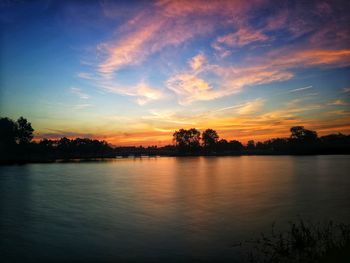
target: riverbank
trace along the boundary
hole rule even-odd
[[[136,159],[143,158],[149,158],[172,157],[179,157],[183,158],[196,157],[230,157],[253,156],[315,156],[338,155],[350,155],[350,153],[326,153],[304,154],[287,154],[268,152],[246,152],[239,154],[190,154],[175,154],[153,155],[147,155],[143,154],[141,155],[122,155],[103,157],[89,157],[85,158],[81,157],[63,158],[36,158],[38,157],[23,159],[25,158],[17,159],[10,159],[0,160],[0,165],[20,165],[32,163],[72,163],[95,162],[99,162],[115,160],[120,159],[125,159],[132,158]]]

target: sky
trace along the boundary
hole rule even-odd
[[[181,1],[17,1],[5,0],[0,2],[0,115],[16,119],[22,115],[29,120],[35,130],[35,138],[88,137],[105,140],[114,145],[165,145],[171,143],[173,132],[181,128],[215,129],[221,138],[239,140],[245,144],[248,140],[263,141],[270,138],[289,136],[290,127],[298,125],[317,131],[319,135],[334,133],[350,134],[350,1],[277,1],[255,0]]]

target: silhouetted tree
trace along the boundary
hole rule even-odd
[[[266,150],[271,150],[272,152],[279,153],[287,153],[289,152],[290,142],[287,140],[289,139],[279,138],[275,138],[265,142],[264,145]]]
[[[56,141],[51,140],[47,139],[42,139],[38,144],[39,151],[44,152],[51,152],[53,151],[55,147],[54,148],[55,144],[57,147]]]
[[[337,134],[332,134],[320,137],[321,144],[322,148],[322,153],[334,153],[349,154],[350,152],[350,135],[346,135],[339,133]]]
[[[175,131],[173,135],[173,139],[175,143],[176,146],[182,151],[186,150],[186,149],[188,145],[187,130],[183,129],[178,130],[180,131]]]
[[[216,131],[212,129],[206,129],[202,134],[202,139],[204,148],[208,151],[211,151],[215,149],[216,144],[218,141],[219,137]],[[227,144],[227,141],[226,142]]]
[[[70,157],[71,153],[71,142],[69,138],[64,137],[59,140],[58,139],[57,145],[57,149],[60,153],[61,154],[65,156]]]
[[[236,140],[231,140],[229,143],[230,150],[235,152],[239,152],[242,151],[243,147],[242,143]]]
[[[0,147],[3,149],[7,149],[8,147],[12,147],[16,144],[17,134],[17,127],[16,123],[12,120],[6,117],[7,118],[0,118]]]
[[[252,150],[255,149],[255,144],[254,140],[249,140],[247,143],[247,148],[248,150]]]
[[[175,131],[173,135],[173,139],[179,151],[179,152],[183,153],[190,152],[195,152],[199,150],[200,148],[200,133],[197,129],[193,128],[189,129],[190,130],[180,129],[179,131]]]
[[[33,138],[33,133],[34,129],[32,128],[31,123],[27,121],[27,119],[20,117],[17,121],[17,139],[19,144],[28,144]]]
[[[265,143],[258,141],[255,145],[255,149],[260,150],[265,150],[266,148],[266,147]]]
[[[297,140],[300,141],[308,141],[308,142],[317,140],[317,133],[314,131],[305,129],[304,126],[295,126],[290,129],[291,133],[291,139]]]
[[[295,126],[290,129],[291,133],[290,146],[291,153],[298,154],[314,154],[318,152],[320,147],[317,134],[315,131],[305,129],[303,126]]]
[[[217,152],[221,152],[221,153],[230,151],[230,145],[226,139],[220,139],[220,140],[216,142],[216,148]]]

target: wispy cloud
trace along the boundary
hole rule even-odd
[[[101,88],[106,91],[112,93],[136,97],[136,102],[140,105],[144,105],[148,103],[159,99],[164,97],[164,95],[159,89],[155,88],[152,87],[143,81],[140,82],[134,86],[124,87],[126,86],[121,86],[117,84],[113,84],[112,82],[108,82],[104,81],[101,85]]]
[[[213,49],[219,50],[223,48],[223,46],[225,46],[233,48],[237,48],[245,46],[254,43],[259,42],[263,42],[268,40],[268,36],[264,34],[261,30],[256,30],[246,26],[239,28],[236,32],[227,34],[222,36],[219,36],[212,45]]]
[[[338,99],[333,101],[332,101],[328,103],[328,105],[333,106],[345,106],[349,104],[345,101],[340,99]]]
[[[77,75],[78,77],[83,79],[92,80],[96,79],[96,77],[94,77],[91,73],[85,72],[79,72]]]
[[[151,87],[142,82],[137,85],[136,90],[137,101],[139,105],[143,105],[151,101],[157,100],[161,98],[163,95],[159,90]]]
[[[240,92],[244,88],[249,86],[258,85],[279,81],[283,81],[291,78],[293,74],[287,71],[271,69],[264,67],[249,67],[243,68],[225,67],[217,65],[208,65],[199,73],[191,70],[183,73],[177,74],[169,78],[166,83],[167,88],[175,92],[178,97],[180,104],[190,104],[196,101],[205,101],[214,99]],[[220,83],[209,84],[211,83],[203,77],[200,76],[201,73],[209,73],[214,74],[221,79]]]
[[[252,65],[237,67],[226,67],[218,65],[207,65],[204,71],[215,74],[223,80],[217,85],[210,85],[207,79],[199,77],[197,73],[189,72],[184,73],[173,76],[167,81],[167,87],[175,92],[179,97],[179,102],[183,104],[189,104],[198,100],[211,100],[236,93],[249,86],[258,85],[287,80],[291,79],[294,75],[293,70],[298,67],[311,67],[315,66],[332,68],[333,67],[341,67],[350,65],[350,50],[293,50],[286,54],[286,49],[282,49],[271,52],[270,57],[263,58],[262,61],[251,61]],[[296,92],[310,87],[306,87],[292,92]]]
[[[249,115],[253,113],[255,113],[261,110],[264,105],[265,101],[264,100],[259,98],[253,101],[245,103],[244,105],[237,110],[238,113],[242,115]]]
[[[221,96],[220,92],[216,90],[205,80],[198,77],[194,74],[188,73],[184,73],[182,74],[178,74],[174,76],[167,80],[166,84],[168,89],[172,90],[178,97],[179,103],[185,105],[190,104],[194,101],[200,100],[204,101],[208,100],[212,100]]]
[[[151,114],[142,117],[143,120],[153,120],[158,122],[156,123],[170,123],[180,125],[195,125],[196,121],[192,118],[187,116],[178,116],[176,113],[162,110],[150,110],[149,113]]]
[[[92,104],[78,104],[73,106],[73,110],[80,110],[88,108],[92,106]]]
[[[307,90],[312,88],[311,84],[310,86],[308,86],[300,88],[293,89],[288,92],[291,93],[302,91]]]
[[[76,95],[77,96],[81,99],[89,99],[90,97],[89,95],[82,91],[82,89],[75,87],[71,87],[70,90],[70,92]]]
[[[218,112],[227,111],[229,110],[232,111],[238,115],[250,115],[259,112],[263,107],[265,103],[265,100],[261,98],[257,98],[257,99],[240,104],[235,105],[222,108],[215,110],[214,113]]]
[[[199,54],[195,56],[189,60],[189,64],[190,66],[193,71],[197,71],[201,69],[206,62],[207,59],[203,53],[199,53]]]

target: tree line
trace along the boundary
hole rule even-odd
[[[315,131],[306,129],[302,126],[295,126],[290,129],[291,135],[287,138],[276,138],[261,142],[255,142],[251,140],[245,145],[236,140],[227,140],[219,137],[218,132],[212,129],[207,129],[201,133],[200,131],[194,128],[188,129],[180,129],[174,132],[173,137],[173,144],[161,147],[154,146],[144,147],[143,146],[137,147],[133,146],[127,147],[113,147],[105,141],[85,138],[79,138],[71,139],[64,137],[57,140],[43,139],[37,142],[33,142],[33,134],[34,130],[29,122],[25,118],[21,117],[15,121],[6,117],[0,118],[0,163],[13,162],[52,161],[59,159],[71,159],[112,158],[119,156],[125,157],[130,156],[140,156],[145,155],[152,156],[156,155],[177,156],[204,155],[217,155],[284,154],[350,154],[350,135],[346,135],[339,133],[319,137]]]
[[[317,132],[304,128],[304,126],[295,126],[290,128],[290,136],[287,138],[275,138],[260,142],[255,143],[254,140],[249,140],[246,145],[236,140],[227,141],[226,139],[221,139],[216,131],[212,129],[207,129],[202,133],[198,130],[194,128],[188,129],[180,129],[173,134],[173,140],[176,146],[178,153],[183,154],[190,154],[219,155],[242,154],[350,154],[350,135],[346,135],[339,133],[318,137]]]
[[[9,162],[52,161],[58,159],[92,158],[114,157],[115,155],[114,148],[109,145],[106,141],[102,141],[84,138],[69,139],[65,137],[57,140],[43,139],[38,142],[32,142],[34,130],[29,122],[25,118],[21,117],[16,121],[6,117],[4,118],[0,118],[0,162]]]

